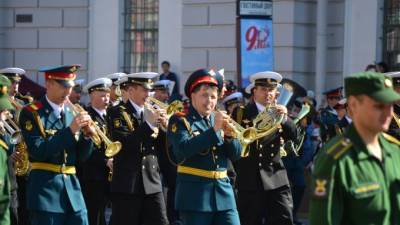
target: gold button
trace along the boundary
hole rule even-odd
[[[155,165],[153,165],[152,168],[155,169]]]
[[[213,145],[212,150],[216,150],[216,147],[214,146]]]
[[[143,164],[142,169],[145,169],[145,166]]]
[[[154,150],[154,146],[152,146],[152,150]]]
[[[259,167],[262,167],[262,163],[259,163]]]
[[[259,156],[260,157],[264,156],[260,153]]]
[[[146,156],[143,156],[143,160],[147,159],[146,158]]]
[[[274,144],[271,144],[271,147],[274,147]]]
[[[272,162],[268,164],[271,166],[274,164]]]
[[[155,159],[155,156],[153,154],[152,158]]]
[[[275,156],[274,155],[274,153],[271,153],[271,157]]]
[[[215,155],[215,159],[218,159],[218,155]]]
[[[261,148],[264,146],[261,144],[258,146]]]
[[[219,165],[216,165],[216,168],[219,168]]]

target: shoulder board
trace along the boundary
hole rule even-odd
[[[31,112],[36,111],[43,107],[43,104],[40,102],[35,102],[33,103],[32,103],[26,106],[26,109]]]
[[[350,139],[343,137],[341,137],[331,146],[326,150],[326,154],[332,156],[333,159],[335,160],[339,159],[342,155],[348,151],[352,145]]]
[[[126,110],[126,107],[122,105],[117,106],[122,110]]]
[[[397,145],[400,145],[400,141],[396,138],[386,133],[383,133],[383,137],[390,142],[391,142]]]
[[[187,113],[182,111],[179,111],[174,114],[179,117],[183,117],[187,115]]]
[[[2,147],[7,151],[9,148],[7,144],[2,140],[0,138],[0,146]]]

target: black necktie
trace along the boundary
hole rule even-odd
[[[63,110],[61,111],[60,112],[60,119],[63,125],[65,125],[65,115]]]

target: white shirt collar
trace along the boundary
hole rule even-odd
[[[100,110],[92,106],[91,106],[104,120],[104,117],[102,116],[106,115],[106,110],[104,109]]]
[[[352,123],[352,119],[346,115],[345,116],[345,117],[348,123],[351,124]]]
[[[265,110],[266,106],[264,106],[256,101],[255,102],[255,103],[259,113]]]
[[[144,107],[141,107],[136,104],[130,99],[129,100],[129,101],[135,109],[136,111],[136,113],[139,117],[141,113],[143,110],[144,112]]]
[[[62,110],[63,112],[63,108],[64,104],[61,106],[60,106],[49,100],[49,99],[46,94],[46,99],[48,103],[49,103],[53,110],[54,115],[58,118],[60,118],[60,114]]]

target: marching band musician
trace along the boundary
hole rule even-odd
[[[337,112],[336,111],[333,107],[342,99],[342,91],[343,87],[339,87],[325,92],[322,94],[326,95],[327,106],[321,110],[320,116],[321,124],[321,138],[323,143],[327,142],[330,138],[334,137],[336,134],[335,124],[337,124],[339,120],[337,116]]]
[[[397,121],[397,123],[395,118],[393,118],[388,131],[389,134],[397,138],[398,139],[400,139],[400,120]],[[393,82],[393,86],[396,92],[399,93],[400,93],[400,72],[390,72],[392,73],[387,73],[388,76],[392,78]],[[398,102],[393,103],[393,110],[394,116],[397,116],[397,118],[400,118],[400,101],[396,101]]]
[[[106,205],[109,199],[109,188],[108,175],[111,168],[111,160],[105,156],[105,144],[101,142],[101,145],[95,147],[90,157],[85,162],[80,165],[80,173],[82,190],[85,201],[87,207],[89,223],[91,225],[106,225],[105,212]],[[112,84],[111,80],[107,78],[98,78],[87,84],[84,88],[84,92],[88,92],[90,99],[90,106],[87,107],[87,111],[90,116],[97,126],[105,132],[106,126],[106,108],[109,104],[110,98],[110,88]]]
[[[166,203],[167,215],[170,224],[179,224],[179,215],[174,206],[175,204],[176,175],[177,171],[176,163],[172,152],[170,143],[168,142],[166,138],[157,138],[157,146],[159,146],[159,163],[163,180],[164,191],[164,195],[166,199]],[[153,97],[158,100],[162,102],[167,104],[170,97],[174,86],[174,82],[169,80],[159,80],[154,83],[153,88],[154,93]]]
[[[346,128],[350,125],[352,121],[348,114],[347,109],[347,99],[345,98],[343,98],[333,107],[336,111],[337,113],[338,121],[335,125],[336,134],[339,134],[343,133]]]
[[[122,143],[122,150],[114,157],[113,166],[113,176],[111,184],[112,200],[112,221],[113,225],[135,224],[164,225],[168,223],[164,198],[163,198],[159,164],[157,159],[158,151],[163,151],[156,146],[157,138],[165,138],[165,133],[157,127],[160,124],[165,127],[167,122],[165,116],[161,110],[154,108],[150,109],[146,101],[152,86],[153,80],[159,74],[148,72],[127,74],[126,82],[122,83],[126,86],[129,97],[127,102],[109,110],[109,129],[112,139]]]
[[[241,106],[242,105],[244,101],[243,98],[243,94],[240,92],[234,92],[229,95],[225,97],[222,101],[223,105],[224,105],[225,109],[230,116],[236,108]]]
[[[115,73],[107,75],[106,78],[110,79],[112,80],[112,84],[110,94],[110,101],[112,106],[115,106],[119,104],[121,99],[118,92],[116,92],[118,84],[115,83],[120,80],[122,78],[126,76],[127,74],[119,72],[117,73]]]
[[[230,118],[225,114],[219,111],[214,111],[217,104],[219,92],[217,79],[206,71],[201,69],[196,71],[189,76],[185,86],[185,95],[190,98],[190,107],[188,113],[177,113],[169,120],[168,134],[168,138],[172,145],[173,151],[176,159],[179,163],[177,170],[177,181],[175,205],[181,217],[186,225],[223,225],[225,224],[236,225],[240,224],[233,191],[230,181],[227,175],[227,159],[237,160],[241,154],[241,148],[238,140],[232,138],[231,130],[227,128]]]
[[[11,189],[10,179],[8,165],[7,160],[8,162],[8,155],[11,150],[7,142],[5,135],[2,134],[0,141],[0,225],[10,225],[11,221],[10,222],[10,203],[11,193],[10,187]],[[3,75],[0,75],[0,118],[3,122],[6,116],[13,107],[9,100],[8,89],[10,88],[11,84],[8,78]],[[0,126],[4,126],[1,123]],[[11,215],[12,216],[16,215]]]
[[[237,175],[238,199],[239,212],[242,225],[260,225],[265,218],[267,225],[293,225],[293,219],[292,210],[293,204],[292,197],[286,170],[281,159],[280,151],[284,141],[289,140],[295,140],[297,131],[295,125],[291,119],[287,117],[287,110],[285,106],[280,105],[276,105],[278,112],[285,115],[285,118],[277,131],[270,135],[254,142],[248,146],[250,155],[239,160],[234,164]],[[250,76],[250,81],[255,85],[247,88],[252,90],[254,102],[250,102],[244,108],[240,107],[233,113],[233,118],[244,127],[252,126],[251,121],[269,105],[274,104],[278,96],[277,87],[278,83],[283,79],[279,73],[267,71],[257,73]]]
[[[10,156],[8,163],[9,163],[9,171],[11,183],[11,225],[28,225],[28,213],[26,207],[26,176],[16,176],[14,166],[14,162],[21,160],[15,150]],[[9,97],[14,108],[12,112],[14,119],[17,119],[20,112],[23,106],[33,101],[32,97],[23,95],[19,93],[19,84],[21,80],[21,75],[24,75],[26,73],[24,69],[20,68],[9,67],[11,68],[4,68],[0,70],[0,74],[3,74],[10,80],[11,84],[9,90]]]
[[[87,112],[81,112],[75,116],[71,105],[65,104],[73,86],[79,65],[68,65],[40,70],[45,74],[46,95],[40,100],[28,105],[21,111],[19,123],[23,137],[28,149],[31,168],[27,185],[27,205],[32,225],[88,225],[86,208],[74,165],[79,161],[84,161],[92,153],[92,142],[88,136],[87,128],[91,120]]]

